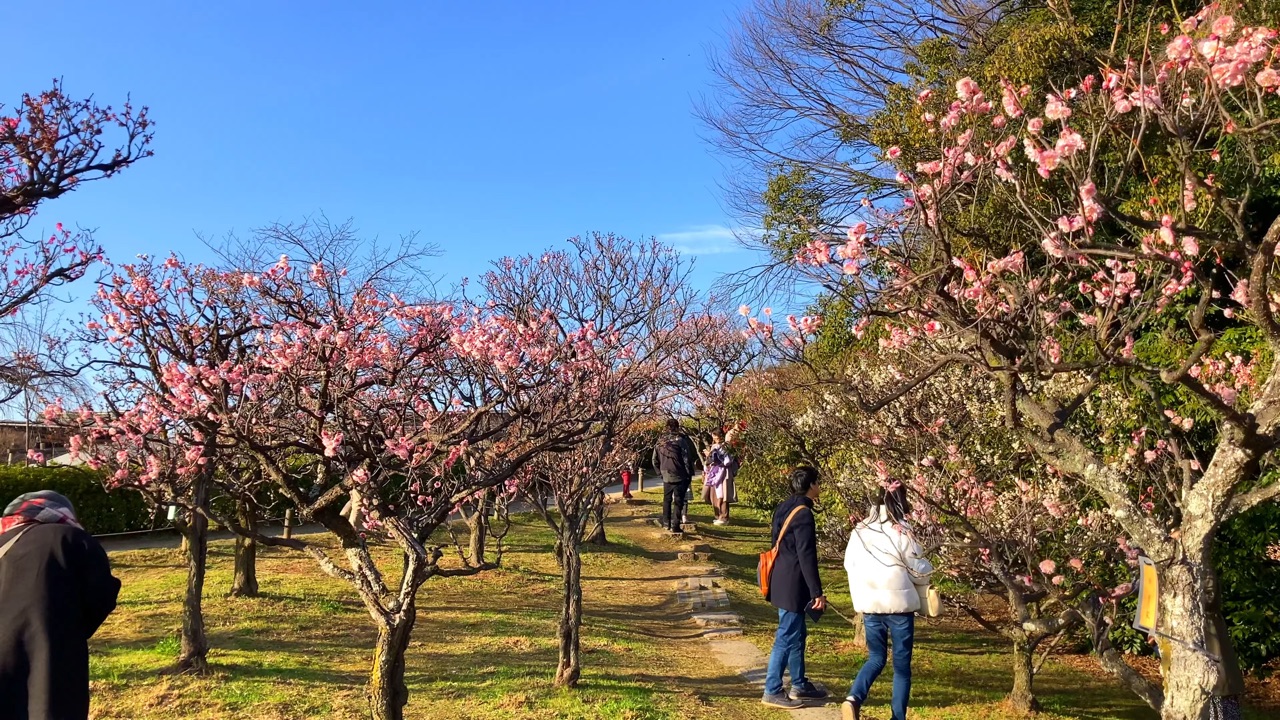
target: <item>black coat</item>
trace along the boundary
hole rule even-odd
[[[823,595],[818,568],[816,533],[816,524],[812,510],[813,500],[803,495],[794,495],[779,506],[774,515],[771,532],[771,540],[777,544],[778,534],[787,517],[798,504],[808,508],[797,513],[781,542],[770,579],[770,594],[768,598],[775,607],[793,612],[803,612],[812,600]]]
[[[660,472],[665,483],[680,482],[690,482],[697,469],[696,464],[697,451],[691,439],[685,433],[665,433],[660,439],[654,451],[654,465]],[[664,445],[674,449],[674,454],[664,451]]]
[[[0,561],[0,720],[87,720],[89,709],[89,658],[87,641],[115,607],[120,583],[112,574],[106,553],[94,538],[79,528],[63,524],[36,524],[26,531]],[[22,530],[22,525],[0,536],[0,547]]]

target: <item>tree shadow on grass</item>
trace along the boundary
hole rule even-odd
[[[682,551],[678,548],[655,550],[648,549],[626,540],[611,542],[608,546],[599,547],[587,546],[587,555],[602,554],[606,553],[617,556],[637,558],[655,562],[670,562],[678,560],[678,553]]]
[[[428,687],[444,695],[470,697],[482,702],[496,700],[512,692],[538,689],[549,691],[554,675],[557,657],[554,646],[533,650],[504,652],[498,657],[490,650],[414,653],[408,658],[406,678],[410,686]],[[704,703],[733,698],[748,698],[757,696],[758,691],[736,674],[720,674],[707,677],[692,677],[680,674],[655,674],[647,671],[631,673],[620,672],[615,668],[627,665],[627,654],[606,648],[598,649],[584,648],[583,677],[575,691],[584,700],[625,697],[653,702],[656,695],[689,694]]]
[[[913,666],[913,687],[911,703],[912,707],[945,709],[960,706],[989,705],[1001,703],[1012,686],[1010,649],[996,638],[959,632],[946,626],[920,624],[917,629]],[[1049,664],[1037,678],[1035,691],[1046,709],[1081,720],[1151,720],[1157,716],[1109,680]],[[821,650],[810,662],[811,672],[824,681],[835,675],[848,684],[866,659],[866,651],[860,649],[829,651],[833,644],[852,648],[852,629],[824,627],[811,634],[811,644]],[[877,680],[867,707],[887,714],[892,684],[892,670],[889,666]]]

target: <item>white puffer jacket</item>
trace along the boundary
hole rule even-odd
[[[923,550],[910,534],[910,527],[904,523],[897,528],[889,521],[885,506],[880,506],[878,510],[854,528],[846,551],[845,568],[849,577],[850,590],[855,611],[874,614],[912,613],[921,609],[921,596],[927,592],[930,576],[934,569],[930,562],[922,556]]]

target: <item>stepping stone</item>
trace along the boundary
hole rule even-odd
[[[685,577],[675,582],[677,603],[688,606],[692,611],[714,610],[729,607],[730,600],[725,589],[719,586],[723,577],[717,573],[700,576]]]
[[[689,577],[677,581],[676,586],[679,591],[696,591],[700,590],[704,587],[702,578],[694,577]]]
[[[709,612],[697,613],[692,616],[692,620],[701,627],[719,627],[736,626],[741,624],[741,616],[733,612],[719,611],[721,612]]]
[[[711,560],[711,554],[708,552],[681,552],[676,555],[680,561],[691,562],[697,561],[700,562],[706,562]]]

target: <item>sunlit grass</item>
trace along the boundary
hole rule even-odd
[[[522,518],[510,534],[504,568],[473,578],[432,578],[419,596],[419,615],[407,660],[411,718],[604,718],[620,720],[727,720],[787,717],[759,704],[759,690],[717,664],[682,615],[670,606],[675,579],[684,573],[674,545],[642,520],[655,510],[650,504],[613,508],[607,548],[588,547],[584,554],[584,674],[581,687],[572,691],[553,688],[559,584],[550,532],[534,518]],[[309,558],[269,548],[259,559],[260,599],[227,598],[232,572],[230,542],[214,542],[205,599],[212,675],[198,678],[162,675],[177,653],[186,567],[175,550],[116,553],[111,557],[124,584],[120,606],[92,642],[93,718],[109,720],[362,718],[365,683],[374,630],[366,611],[346,585],[322,574]],[[1015,717],[1002,703],[1010,678],[1005,646],[992,637],[951,623],[922,623],[917,639],[912,714],[924,720],[1010,720]],[[725,583],[744,622],[746,637],[767,652],[777,617],[755,589],[755,556],[768,544],[762,517],[739,507],[730,526],[712,527],[707,507],[696,503],[692,510],[726,575]],[[1105,676],[1050,660],[1038,682],[1045,720],[1139,720],[1155,716]],[[831,612],[811,630],[809,674],[842,696],[864,657],[845,622]],[[887,719],[890,678],[886,670],[864,718]],[[825,568],[827,592],[844,609],[849,603],[842,570]]]

